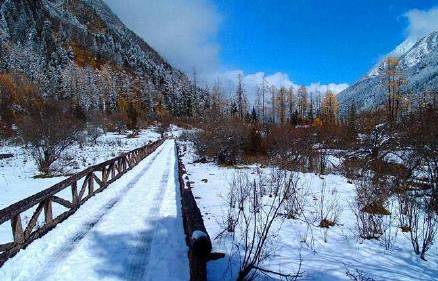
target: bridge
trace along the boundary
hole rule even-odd
[[[0,211],[0,246],[0,280],[73,280],[206,280],[205,265],[211,250],[211,244],[192,194],[184,167],[178,158],[178,148],[172,138],[156,142],[90,168],[50,188],[14,204]],[[5,241],[4,228],[10,228],[10,242]]]

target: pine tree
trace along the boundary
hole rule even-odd
[[[287,94],[288,94],[287,100],[288,112],[288,118],[290,123],[292,123],[292,119],[295,111],[295,102],[294,91],[293,87],[290,87],[288,90]]]
[[[332,91],[328,90],[322,102],[321,108],[322,112],[323,122],[332,125],[336,124],[336,120],[339,107],[339,105],[336,96]]]
[[[305,86],[301,86],[298,90],[298,110],[299,116],[297,117],[301,120],[303,120],[305,119],[308,108],[308,95],[307,90]]]
[[[231,117],[237,117],[235,116],[239,114],[239,112],[238,107],[236,103],[237,102],[232,101],[234,102],[231,102],[230,111]]]
[[[357,113],[356,106],[354,102],[352,102],[349,108],[348,112],[348,116],[347,125],[349,129],[349,132],[351,132],[351,134],[355,135],[357,131]]]
[[[402,76],[398,66],[400,61],[394,57],[388,57],[386,61],[385,77],[387,85],[387,107],[388,121],[392,122],[398,119],[400,113],[401,105],[402,107],[401,100],[401,89],[402,85],[406,83]]]
[[[253,106],[251,116],[251,120],[253,123],[257,123],[258,119],[256,110]]]
[[[308,109],[307,119],[312,122],[314,118],[314,106],[313,106],[314,104],[312,95],[310,95],[309,110]]]
[[[277,91],[275,87],[273,86],[272,85],[270,89],[271,95],[271,107],[272,105],[271,112],[271,121],[274,125],[276,122],[276,91]]]
[[[242,120],[245,116],[245,112],[247,112],[246,107],[246,100],[245,91],[243,83],[243,79],[241,74],[239,74],[238,77],[238,83],[236,91],[236,103],[239,116]]]
[[[278,93],[277,100],[277,104],[278,120],[281,125],[284,125],[286,120],[286,89],[283,87],[281,87]]]
[[[266,116],[265,105],[266,99],[265,101],[266,86],[265,88],[266,83],[265,76],[263,75],[261,88],[262,104],[262,114],[261,116],[263,125],[266,121]]]

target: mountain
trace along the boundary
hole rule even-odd
[[[99,107],[114,108],[119,97],[134,96],[152,107],[156,103],[163,103],[174,115],[182,115],[188,111],[183,105],[194,103],[186,99],[201,99],[192,95],[192,84],[186,75],[169,64],[141,38],[127,28],[113,13],[103,0],[0,0],[0,72],[19,72],[38,85],[44,95],[60,98],[72,98],[87,108]]]
[[[404,42],[388,55],[398,58],[399,62],[398,69],[407,80],[407,84],[403,86],[403,91],[411,100],[415,102],[418,95],[426,92],[438,91],[438,32],[433,32],[417,41],[408,40]],[[353,102],[359,110],[365,110],[379,106],[384,104],[386,97],[386,89],[384,76],[386,65],[385,60],[381,62],[364,77],[348,88],[338,94],[338,100],[341,106],[343,113]]]

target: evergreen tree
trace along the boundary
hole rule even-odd
[[[246,100],[245,91],[242,79],[243,79],[241,74],[239,74],[238,77],[238,83],[236,91],[236,103],[239,116],[242,120],[245,116],[246,111],[247,113],[246,106]]]
[[[253,106],[251,116],[251,121],[255,123],[257,123],[258,119],[256,110]]]

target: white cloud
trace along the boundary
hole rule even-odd
[[[298,84],[294,83],[287,74],[279,72],[269,75],[262,72],[247,74],[240,70],[229,70],[221,71],[221,63],[219,57],[219,47],[216,38],[221,20],[221,16],[210,0],[104,0],[127,26],[139,35],[173,65],[190,75],[195,67],[202,81],[209,83],[219,79],[228,94],[234,93],[236,87],[238,74],[242,75],[248,97],[252,102],[255,98],[257,87],[261,84],[264,76],[268,84],[277,87],[290,87],[299,88]],[[326,92],[328,88],[336,92],[346,88],[346,84],[336,84],[322,85],[318,83],[313,83],[307,87],[312,91]]]
[[[337,84],[335,83],[330,83],[325,85],[318,82],[319,83],[312,83],[308,86],[307,87],[309,91],[310,92],[317,93],[315,92],[325,93],[329,90],[336,94],[337,94],[346,89],[349,85],[350,84],[344,83]]]
[[[417,40],[424,36],[425,36],[434,31],[438,31],[438,6],[429,10],[422,10],[414,9],[407,12],[404,16],[408,19],[409,23],[408,27],[406,31],[407,35],[407,39]]]
[[[124,23],[132,30],[142,37],[149,44],[174,66],[188,73],[192,72],[194,68],[200,73],[204,74],[214,72],[219,66],[218,57],[219,47],[215,40],[221,18],[215,7],[205,0],[106,0],[107,3]]]

